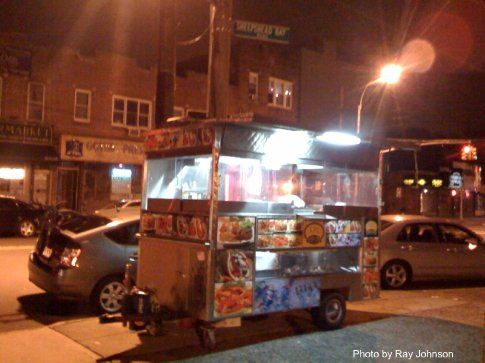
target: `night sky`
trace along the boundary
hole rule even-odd
[[[375,58],[393,59],[410,39],[426,39],[434,48],[436,57],[433,66],[425,73],[410,74],[379,104],[370,104],[368,109],[377,109],[377,118],[389,125],[387,132],[389,136],[404,137],[462,137],[485,138],[484,103],[481,94],[485,84],[484,74],[485,2],[472,0],[467,1],[307,0],[234,0],[234,18],[287,26],[291,27],[291,46],[323,49],[329,40],[336,41],[339,58],[352,65],[367,78],[376,70]],[[0,31],[13,31],[30,34],[33,40],[42,44],[62,44],[90,51],[99,49],[119,52],[138,58],[143,64],[155,64],[157,53],[157,0],[0,0]],[[208,0],[166,0],[177,1],[178,17],[177,39],[188,40],[202,33],[208,27]],[[189,47],[179,47],[177,51],[178,59],[182,61],[207,53],[207,35],[201,42]],[[423,124],[438,125],[431,132]],[[348,105],[349,112],[355,111],[355,105]]]

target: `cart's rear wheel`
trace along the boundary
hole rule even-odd
[[[318,328],[328,330],[335,329],[340,327],[345,317],[346,311],[346,305],[345,300],[342,294],[335,292],[326,294],[322,294],[321,299],[321,303],[319,307],[315,307],[311,309],[312,318],[315,324]]]

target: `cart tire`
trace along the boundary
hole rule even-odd
[[[213,350],[216,346],[215,328],[211,327],[204,326],[203,323],[198,322],[196,326],[196,332],[200,340],[200,343],[203,349]]]
[[[159,321],[150,321],[150,322],[146,324],[146,330],[150,336],[160,336],[162,333],[162,323]]]
[[[341,327],[342,323],[345,318],[346,312],[346,305],[345,300],[342,294],[335,292],[331,293],[323,294],[322,293],[320,306],[311,309],[311,313],[314,323],[319,329],[328,330],[336,329]]]
[[[202,333],[203,347],[209,350],[213,350],[216,346],[215,329],[211,329],[203,328]]]

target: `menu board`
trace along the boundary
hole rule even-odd
[[[379,291],[379,284],[378,261],[378,237],[364,237],[363,262],[363,298],[373,298],[378,297]]]
[[[233,248],[250,247],[254,245],[255,229],[255,217],[229,216],[225,217],[218,217],[217,244],[218,249]]]
[[[214,296],[214,317],[222,317],[248,315],[252,313],[253,287],[252,281],[241,281],[243,282],[215,283]]]
[[[320,278],[315,278],[310,277],[293,279],[288,278],[274,279],[267,279],[256,282],[254,298],[254,313],[264,313],[284,311],[291,309],[299,309],[317,306],[320,304],[320,296],[321,282]]]
[[[352,220],[332,220],[325,223],[326,243],[328,247],[358,247],[361,243],[362,235],[362,226],[360,221]]]
[[[257,223],[258,228],[257,249],[290,248],[300,246],[302,242],[301,238],[300,227],[295,218],[258,218]]]
[[[193,241],[205,242],[208,238],[208,217],[204,216],[183,215],[161,214],[147,212],[143,212],[141,218],[141,232],[147,234],[159,237],[166,237],[175,238]]]
[[[302,230],[303,240],[302,247],[325,247],[325,237],[324,220],[316,220],[310,219],[303,221],[303,226]]]
[[[149,152],[152,151],[159,151],[189,148],[212,145],[214,138],[214,130],[211,128],[187,129],[174,128],[170,129],[160,130],[155,130],[149,133],[146,137],[145,146],[145,150]]]
[[[215,282],[229,282],[248,281],[252,281],[254,268],[254,251],[235,249],[229,250],[222,250],[217,253],[216,271]]]

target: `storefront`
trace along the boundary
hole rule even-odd
[[[127,198],[138,198],[141,194],[142,166],[144,159],[143,143],[122,140],[87,137],[68,135],[61,135],[61,163],[58,168],[57,177],[56,197],[58,202],[63,201],[66,207],[84,212],[91,212],[107,204],[111,201]]]
[[[0,125],[0,195],[8,195],[28,202],[32,201],[48,205],[52,200],[52,178],[56,164],[59,160],[58,155],[52,143],[52,126],[44,124],[26,123],[25,124],[1,120]]]

